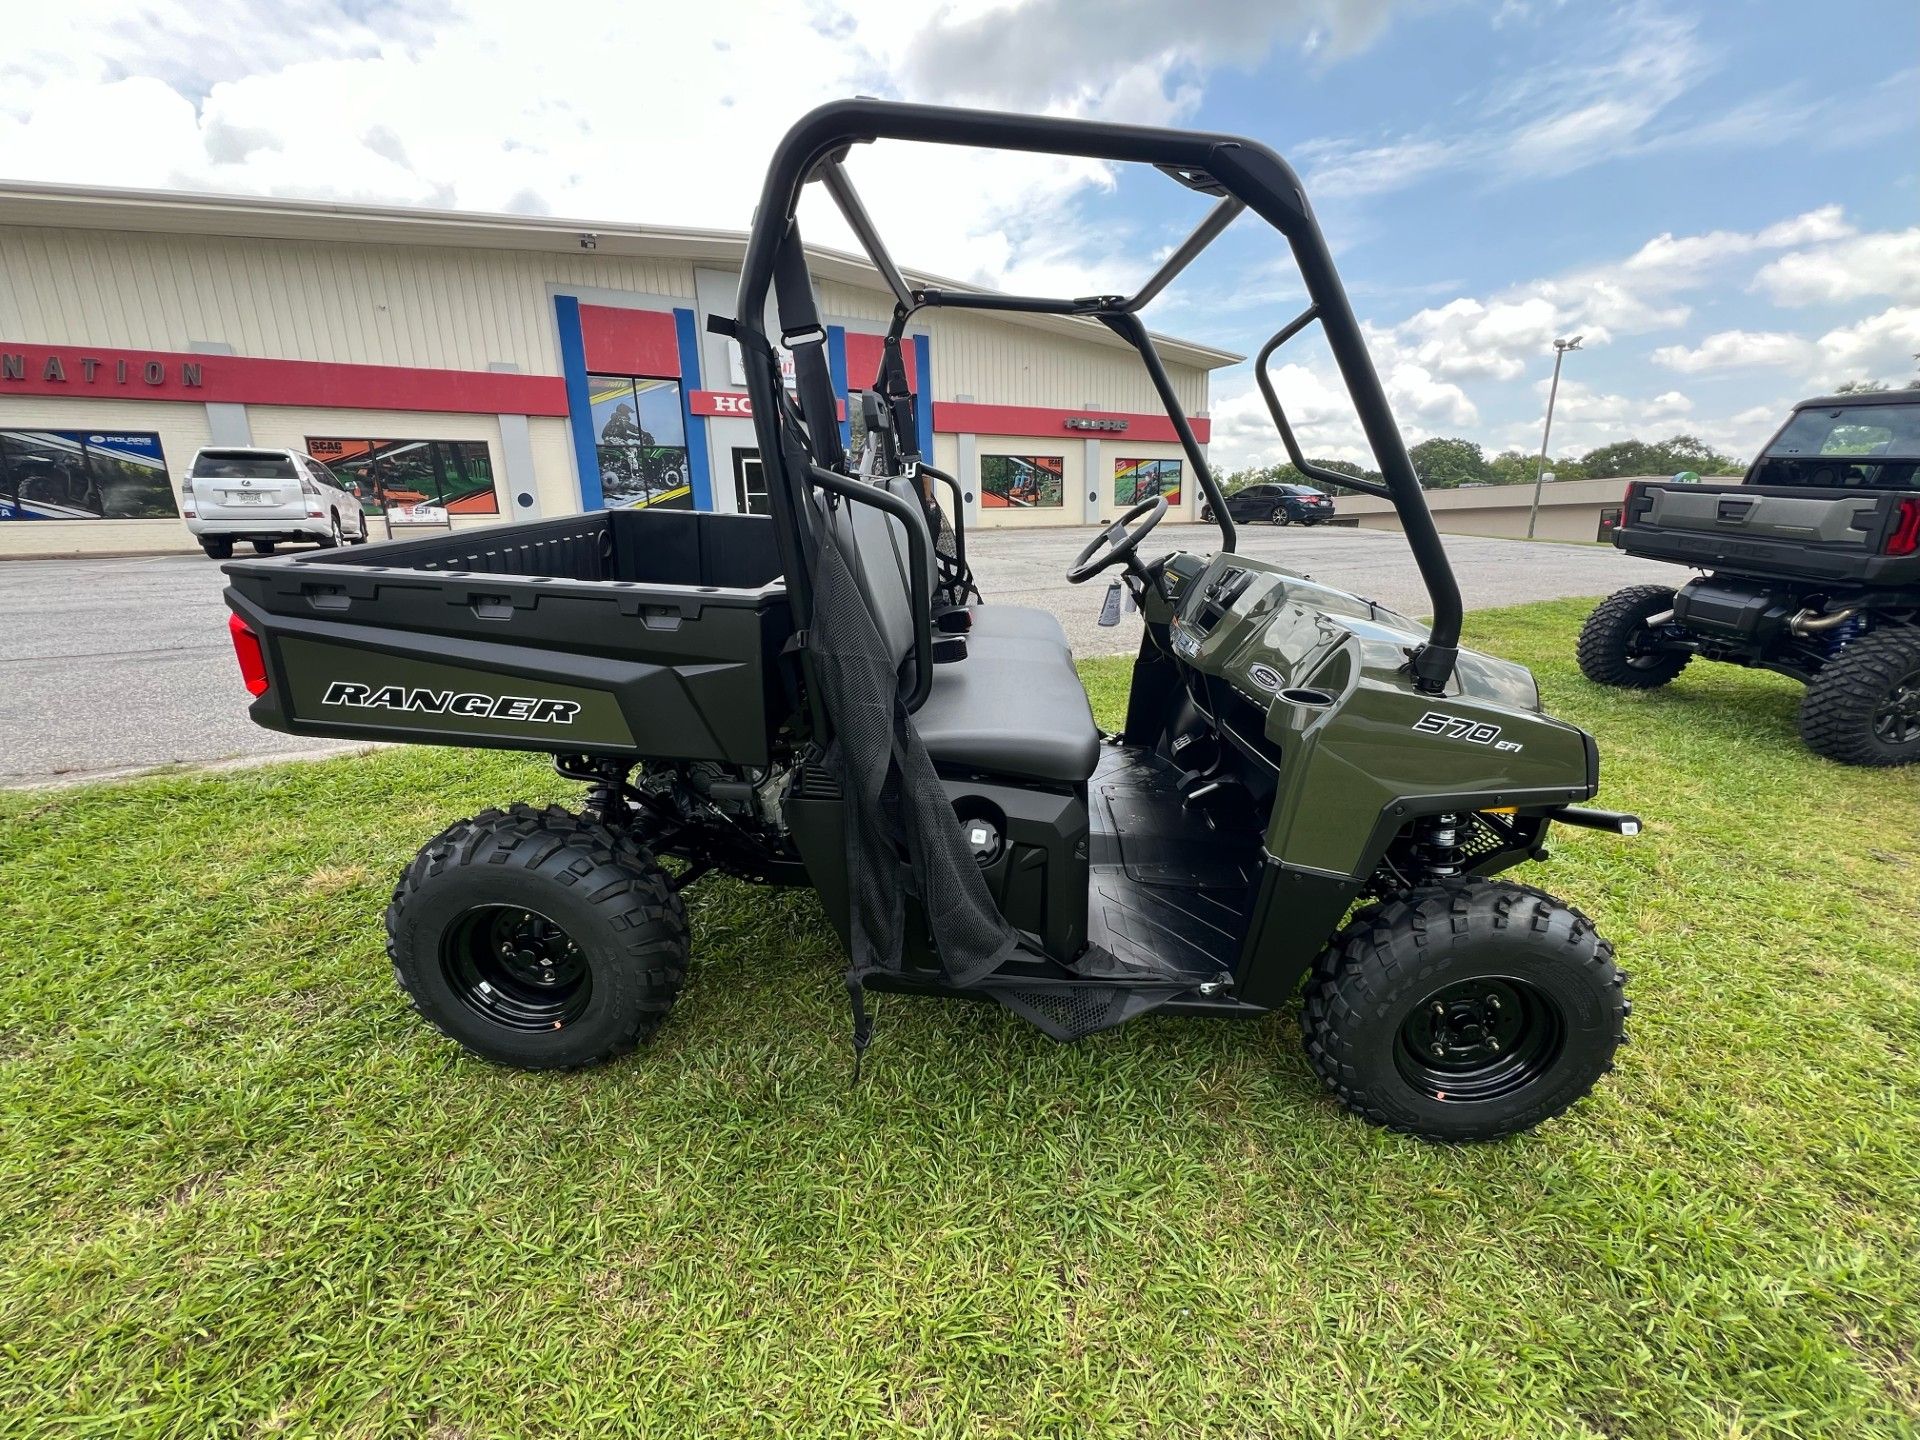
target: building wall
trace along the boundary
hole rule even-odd
[[[693,299],[693,266],[590,253],[551,253],[12,227],[0,227],[0,339],[185,351],[196,341],[222,340],[242,355],[440,369],[485,370],[494,362],[512,362],[528,373],[558,374],[560,367],[548,286],[601,287]]]
[[[1445,533],[1526,539],[1533,489],[1529,484],[1426,492],[1426,499],[1438,529]],[[1543,485],[1535,539],[1600,543],[1603,512],[1619,510],[1630,477],[1554,482]],[[1342,495],[1336,497],[1337,522],[1353,522],[1361,528],[1399,531],[1402,527],[1390,503],[1370,497]]]
[[[945,311],[929,318],[936,399],[954,400],[967,395],[977,401],[1077,409],[1091,407],[1115,411],[1160,412],[1161,405],[1141,360],[1130,348],[1060,335],[1038,328],[961,311]],[[1188,365],[1170,364],[1167,371],[1183,407],[1193,414],[1207,408],[1207,373]]]
[[[699,383],[681,370],[685,390],[735,391],[720,338],[703,334],[704,312],[730,308],[737,276],[722,266],[590,252],[514,250],[0,225],[0,343],[207,355],[456,372],[514,370],[531,377],[566,374],[556,297],[576,296],[582,305],[685,312],[702,333],[681,342],[681,356],[698,355]],[[1055,412],[1032,420],[1041,435],[937,435],[936,450],[974,496],[973,524],[1089,524],[1121,512],[1112,495],[1114,458],[1181,455],[1173,444],[1072,431],[1060,414],[1158,416],[1161,406],[1138,356],[1097,328],[1075,336],[1005,318],[951,310],[917,316],[931,400]],[[301,448],[314,436],[484,441],[492,461],[500,513],[455,517],[461,528],[581,507],[581,434],[567,417],[327,408],[304,404],[223,404],[12,394],[0,389],[0,428],[133,430],[158,433],[176,494],[194,449],[215,441]],[[0,555],[190,550],[196,545],[180,521],[35,520],[0,523]],[[979,510],[980,458],[997,454],[1059,454],[1067,466],[1063,505],[1045,510]],[[689,418],[689,461],[700,469],[691,436],[703,436],[711,500],[716,509],[734,508],[734,448],[753,443],[748,422],[713,415]],[[892,316],[892,298],[882,290],[824,280],[819,287],[823,317],[840,332],[879,334]],[[1194,364],[1168,363],[1169,379],[1190,415],[1206,414],[1208,373]],[[1179,519],[1195,513],[1196,482],[1185,465]],[[849,373],[851,386],[870,384],[871,374]]]

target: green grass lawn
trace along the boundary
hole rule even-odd
[[[1570,663],[1580,601],[1471,616],[1468,641],[1536,666],[1550,708],[1600,736],[1607,803],[1646,817],[1639,841],[1558,831],[1553,861],[1522,873],[1593,912],[1633,974],[1632,1044],[1595,1097],[1528,1137],[1484,1148],[1444,1148],[1383,1133],[1340,1114],[1309,1075],[1291,1013],[1244,1025],[1156,1018],[1065,1048],[993,1008],[883,997],[865,1081],[853,1089],[840,958],[812,897],[709,880],[691,890],[695,977],[660,1041],[629,1061],[582,1075],[519,1075],[470,1060],[411,1016],[387,972],[379,920],[395,872],[426,836],[486,804],[571,795],[537,759],[433,749],[0,798],[0,1433],[28,1435],[799,1435],[1854,1436],[1915,1434],[1920,1406],[1920,775],[1845,770],[1805,754],[1792,729],[1798,688],[1774,677],[1699,664],[1663,694],[1622,696],[1585,685]],[[1109,724],[1123,700],[1124,661],[1083,667]]]

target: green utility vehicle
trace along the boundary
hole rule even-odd
[[[735,314],[708,322],[740,343],[773,514],[761,516],[628,509],[229,567],[231,624],[258,722],[291,733],[542,751],[587,788],[580,811],[517,806],[458,821],[426,845],[400,878],[386,922],[397,978],[426,1019],[481,1057],[530,1069],[586,1065],[624,1053],[659,1029],[689,972],[686,890],[709,873],[814,888],[846,948],[856,1058],[869,1042],[871,990],[997,1002],[1058,1039],[1075,1039],[1151,1012],[1256,1019],[1304,994],[1300,1020],[1311,1065],[1343,1105],[1377,1123],[1441,1140],[1493,1138],[1530,1127],[1572,1105],[1608,1070],[1629,1009],[1612,949],[1581,911],[1498,874],[1544,851],[1554,821],[1633,834],[1633,817],[1583,808],[1600,783],[1593,738],[1545,714],[1523,668],[1460,648],[1461,600],[1352,312],[1294,173],[1264,146],[1227,136],[853,100],[808,114],[777,149],[749,238]],[[916,406],[900,351],[909,318],[942,307],[1013,312],[1104,326],[1137,350],[1216,518],[1218,550],[1142,553],[1168,503],[1150,498],[1096,536],[1067,575],[1078,584],[1112,571],[1111,607],[1128,590],[1145,621],[1123,730],[1097,730],[1060,624],[1049,612],[980,603],[959,524],[959,485],[916,452]],[[1312,323],[1322,326],[1386,480],[1333,479],[1395,503],[1432,598],[1431,627],[1235,551],[1235,528],[1139,313],[1219,234],[1249,209],[1290,241],[1312,302],[1261,353],[1260,380],[1292,463],[1313,477],[1265,373],[1273,350]],[[884,249],[843,165],[850,147],[886,139],[1022,150],[1152,166],[1211,204],[1194,233],[1135,294],[1053,299],[911,285]],[[847,456],[796,210],[812,182],[835,201],[898,303],[871,389],[855,394],[866,443]],[[784,387],[771,327],[792,357],[795,394]]]
[[[1880,767],[1920,762],[1920,395],[1896,391],[1809,399],[1800,403],[1737,485],[1637,482],[1629,485],[1613,544],[1630,553],[1708,571],[1677,588],[1644,584],[1619,591],[1596,607],[1578,639],[1578,662],[1589,680],[1616,687],[1652,690],[1672,680],[1696,657],[1784,673],[1808,686],[1799,713],[1799,732],[1810,749],[1842,763]]]

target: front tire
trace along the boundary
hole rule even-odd
[[[1658,635],[1647,623],[1649,617],[1672,610],[1677,592],[1665,586],[1647,585],[1624,588],[1602,601],[1588,617],[1577,643],[1577,658],[1582,674],[1595,683],[1621,688],[1654,689],[1671,682],[1693,658],[1685,651],[1666,651],[1656,648]]]
[[[540,810],[517,804],[506,813],[491,809],[451,827],[425,845],[401,876],[386,915],[388,951],[397,981],[426,1021],[473,1053],[491,1062],[531,1070],[587,1067],[629,1052],[661,1028],[685,980],[690,946],[683,903],[654,857],[633,837],[556,807]]]
[[[1199,518],[1202,522],[1211,523],[1214,519],[1214,513],[1210,504],[1203,503],[1199,511]]]
[[[1844,764],[1875,767],[1920,763],[1920,629],[1901,626],[1872,631],[1854,640],[1815,674],[1801,703],[1798,724],[1803,741],[1812,751]]]
[[[269,540],[254,540],[250,542],[255,554],[262,556],[271,556],[274,552],[276,541]]]
[[[1573,1106],[1610,1070],[1629,1010],[1611,948],[1582,913],[1535,889],[1495,880],[1446,880],[1362,911],[1322,952],[1305,992],[1301,1024],[1309,1061],[1343,1107],[1383,1127],[1439,1141],[1489,1141],[1529,1129]]]

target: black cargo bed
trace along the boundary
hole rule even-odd
[[[1774,578],[1902,587],[1920,584],[1920,553],[1899,553],[1908,519],[1902,503],[1919,500],[1911,491],[1858,488],[1827,488],[1637,482],[1631,486],[1613,544],[1627,553],[1709,569]]]
[[[777,659],[792,629],[772,524],[766,517],[648,509],[604,512],[278,558],[229,562],[228,603],[262,642],[271,685],[250,712],[260,724],[295,734],[760,764],[787,709]]]

